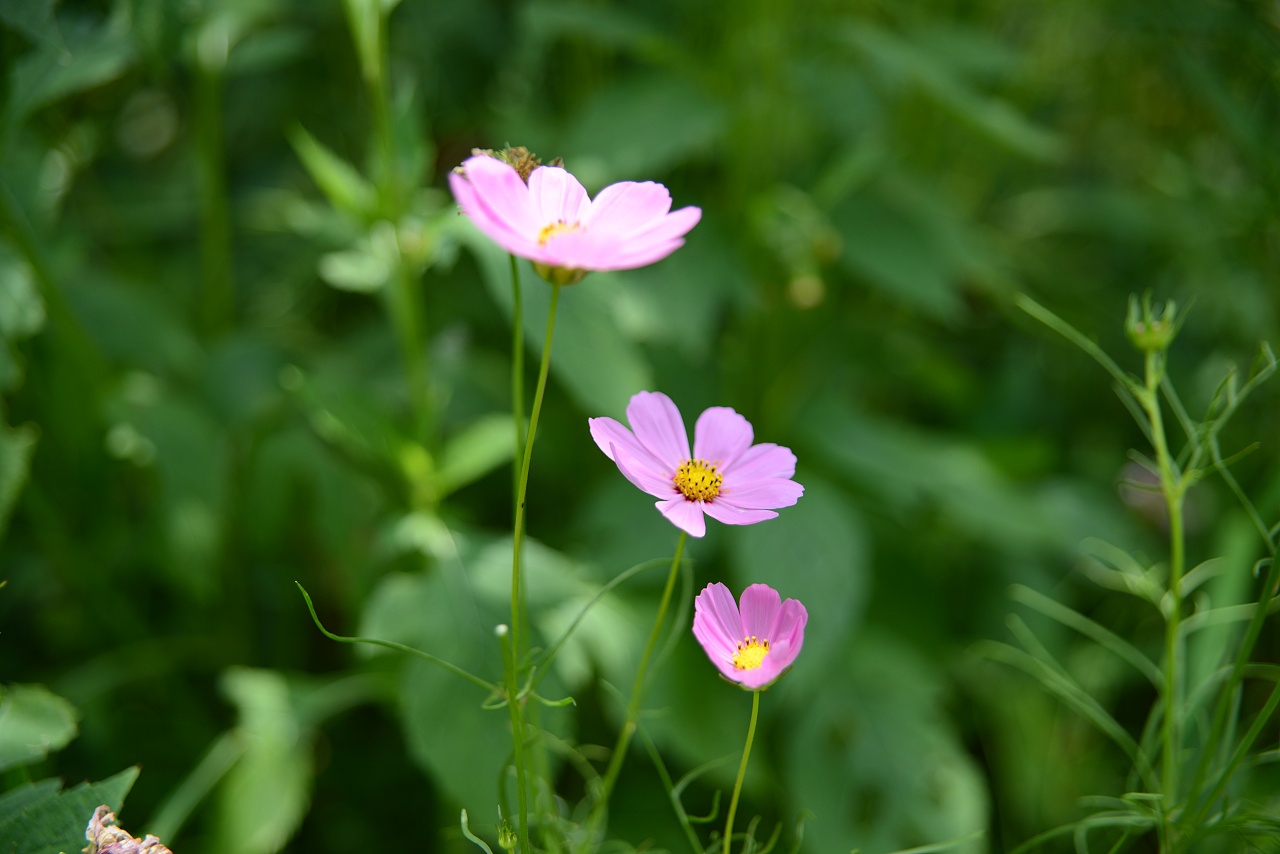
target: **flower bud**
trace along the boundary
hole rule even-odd
[[[1172,300],[1167,301],[1164,305],[1153,308],[1149,294],[1144,294],[1140,306],[1136,297],[1130,296],[1128,311],[1125,324],[1125,332],[1136,348],[1143,352],[1162,352],[1167,350],[1176,335],[1182,319],[1177,314],[1176,303]]]

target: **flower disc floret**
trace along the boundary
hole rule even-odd
[[[659,261],[684,244],[684,236],[700,220],[701,209],[689,206],[672,212],[670,194],[663,185],[653,182],[621,182],[605,187],[592,201],[579,181],[563,167],[541,166],[529,173],[527,185],[515,168],[490,156],[473,156],[449,177],[451,189],[463,212],[470,217],[478,229],[509,253],[529,259],[543,278],[562,285],[577,282],[588,272],[633,269]]]
[[[754,583],[743,592],[739,606],[726,586],[719,582],[708,585],[695,599],[693,633],[722,676],[748,690],[758,691],[768,687],[792,666],[803,645],[808,612],[799,601],[792,599],[782,600],[779,593],[767,585]]]
[[[794,505],[805,489],[793,480],[796,458],[789,449],[771,443],[753,444],[754,433],[749,421],[729,407],[712,407],[698,417],[692,449],[680,412],[665,394],[644,391],[632,396],[626,412],[630,428],[608,417],[589,419],[590,433],[598,446],[636,487],[660,499],[655,506],[675,525],[694,537],[704,536],[706,514],[726,524],[746,525],[777,517],[776,509]]]

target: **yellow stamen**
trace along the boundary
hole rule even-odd
[[[736,670],[753,670],[759,668],[770,651],[770,643],[767,639],[761,640],[754,636],[749,636],[737,644],[737,649],[733,657],[733,663]]]
[[[538,237],[538,242],[539,246],[545,246],[550,239],[558,234],[581,231],[582,227],[579,222],[567,223],[563,220],[557,220],[556,222],[543,227],[540,231]]]
[[[703,459],[692,459],[684,462],[678,469],[673,479],[676,487],[689,501],[708,501],[719,495],[723,477],[718,471],[717,466]]]

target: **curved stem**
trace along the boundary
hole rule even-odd
[[[757,725],[759,705],[760,691],[754,691],[751,717],[743,753],[738,773],[727,814],[723,848],[724,854],[730,854],[733,826],[740,794]]]
[[[624,762],[631,738],[634,734],[650,661],[658,640],[672,596],[684,548],[688,535],[682,531],[680,535],[654,623],[642,655],[633,684],[626,715],[604,776],[600,798],[593,810],[591,825],[597,826],[607,804]]]

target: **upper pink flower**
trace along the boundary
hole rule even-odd
[[[705,410],[697,420],[692,454],[679,410],[665,394],[643,391],[632,396],[626,411],[631,430],[609,417],[589,419],[591,435],[600,448],[635,486],[661,499],[655,505],[672,523],[696,538],[705,535],[704,513],[726,524],[745,525],[777,517],[774,509],[793,505],[803,493],[803,486],[793,481],[796,459],[789,449],[771,443],[754,445],[751,423],[729,407],[715,407]]]
[[[766,584],[755,584],[746,588],[741,597],[741,610],[726,585],[719,583],[708,585],[695,599],[693,632],[706,653],[725,678],[753,691],[762,690],[774,682],[792,665],[802,648],[808,615],[803,605],[793,598],[782,601],[779,593]]]
[[[449,179],[453,193],[460,206],[482,232],[511,254],[530,259],[544,279],[561,284],[573,284],[589,271],[623,270],[645,266],[664,258],[684,243],[683,236],[700,220],[701,210],[693,206],[671,212],[671,195],[663,185],[652,182],[621,182],[606,187],[592,201],[576,178],[561,167],[540,166],[530,174],[527,186],[513,167],[489,156],[473,156],[464,162],[461,174],[451,172]]]

